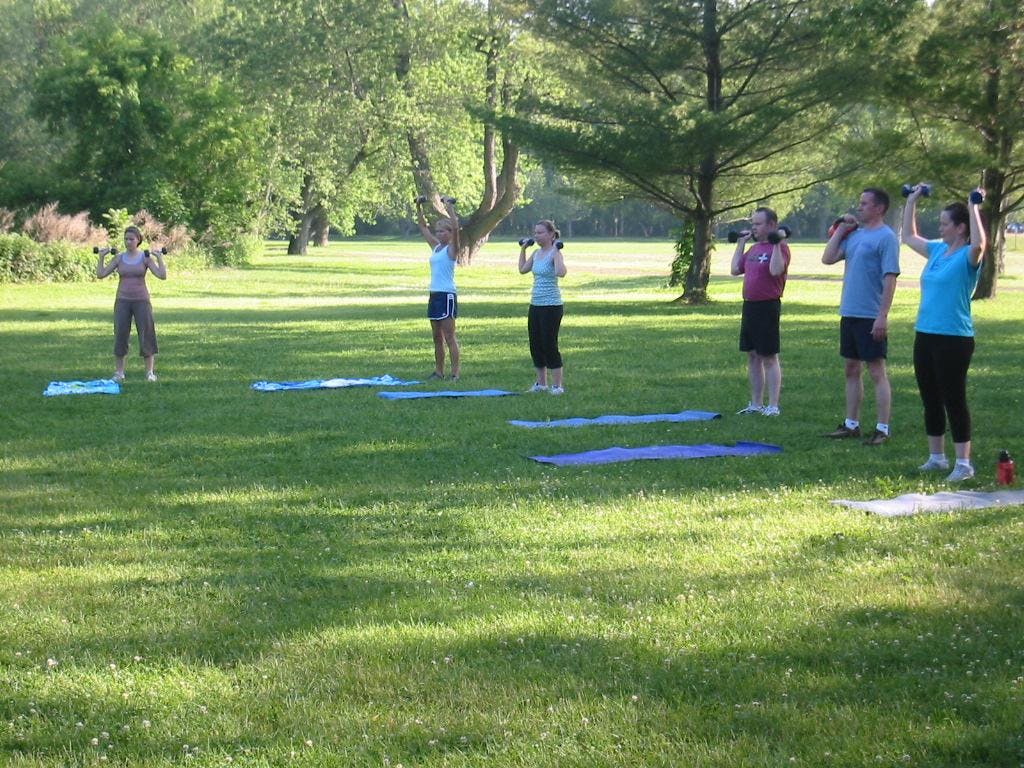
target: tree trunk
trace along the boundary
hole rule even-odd
[[[292,255],[306,255],[311,227],[318,206],[314,207],[312,202],[315,178],[311,170],[304,173],[300,207],[289,210],[295,226],[295,232],[290,236],[287,254]]]
[[[318,206],[318,210],[316,215],[311,224],[311,232],[314,245],[318,247],[327,247],[329,240],[330,226],[326,211],[323,207]]]
[[[686,276],[683,295],[680,299],[689,304],[705,304],[709,302],[707,291],[710,275],[710,260],[713,241],[713,218],[706,210],[702,209],[695,212],[693,217],[694,229],[694,252]]]
[[[1000,169],[988,168],[983,173],[983,186],[986,191],[986,198],[982,208],[982,216],[987,242],[977,286],[972,299],[977,300],[996,297],[997,277],[1002,272],[1002,264],[1005,241],[1005,232],[1004,191],[1005,175]]]

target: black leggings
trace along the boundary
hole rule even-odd
[[[531,356],[535,368],[543,368],[556,369],[562,368],[562,359],[558,349],[558,337],[564,309],[563,305],[547,306],[539,306],[530,304],[528,315],[528,330]]]
[[[953,442],[964,443],[971,440],[971,421],[966,398],[966,387],[967,373],[975,346],[975,338],[932,334],[916,332],[913,356],[915,373],[924,409],[925,428],[928,436],[941,436],[945,433],[947,413]]]

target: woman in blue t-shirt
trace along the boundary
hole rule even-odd
[[[528,332],[531,355],[536,372],[536,379],[529,392],[547,391],[554,395],[563,395],[563,364],[558,345],[558,339],[564,308],[557,280],[567,274],[559,238],[560,234],[551,220],[542,220],[535,225],[533,236],[537,249],[527,257],[528,240],[522,241],[517,267],[522,275],[532,271],[534,282],[528,314]]]
[[[458,219],[454,209],[455,199],[448,197],[440,197],[448,216],[437,221],[434,233],[427,224],[423,209],[424,197],[418,197],[416,201],[418,226],[424,238],[433,249],[430,258],[430,281],[427,313],[432,329],[435,359],[435,369],[427,380],[444,379],[446,345],[451,365],[451,380],[458,381],[460,374],[460,351],[455,330],[455,320],[458,314],[456,286],[454,280],[454,272],[460,249]]]
[[[924,416],[930,456],[920,469],[924,471],[949,469],[944,450],[944,438],[947,414],[957,462],[946,480],[958,482],[974,477],[975,471],[970,462],[971,421],[966,398],[967,373],[975,345],[970,302],[978,279],[986,241],[980,215],[981,189],[972,193],[969,203],[956,202],[946,206],[939,215],[939,240],[928,241],[918,235],[916,225],[916,203],[925,188],[919,183],[908,197],[903,219],[902,242],[928,260],[921,273],[921,299],[915,328],[914,361],[915,373],[924,408]]]

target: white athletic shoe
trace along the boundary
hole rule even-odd
[[[919,466],[919,470],[923,472],[934,471],[945,471],[949,470],[949,462],[944,458],[940,460],[930,458],[923,464]]]
[[[565,393],[563,387],[557,386],[551,386],[549,390],[548,390],[551,395],[561,395]]]
[[[111,377],[114,382],[120,383],[124,382],[125,378],[124,374],[115,372]]]
[[[757,414],[762,413],[762,409],[760,406],[756,406],[752,403],[748,403],[746,407],[738,411],[737,410],[737,415],[742,415]]]
[[[957,463],[954,467],[951,473],[947,476],[946,480],[949,482],[961,482],[973,478],[975,475],[975,470],[970,464],[966,465]]]
[[[769,417],[780,416],[780,410],[778,406],[769,406],[762,407],[761,414]]]
[[[157,377],[155,373],[156,372],[150,372],[146,374],[146,380],[149,382],[155,382],[157,381]]]
[[[540,384],[539,382],[535,382],[526,392],[533,393],[548,391],[548,386]]]

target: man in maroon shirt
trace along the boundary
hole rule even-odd
[[[751,389],[751,398],[747,406],[737,413],[743,414],[759,413],[766,416],[778,416],[782,374],[779,358],[781,301],[791,256],[788,246],[778,235],[769,242],[770,235],[777,232],[778,224],[777,214],[769,208],[759,206],[751,217],[751,231],[740,232],[730,268],[733,275],[743,275],[743,302],[739,349],[748,353],[748,377]],[[745,251],[746,244],[752,237],[755,243]],[[768,401],[767,405],[763,404],[766,389]]]

